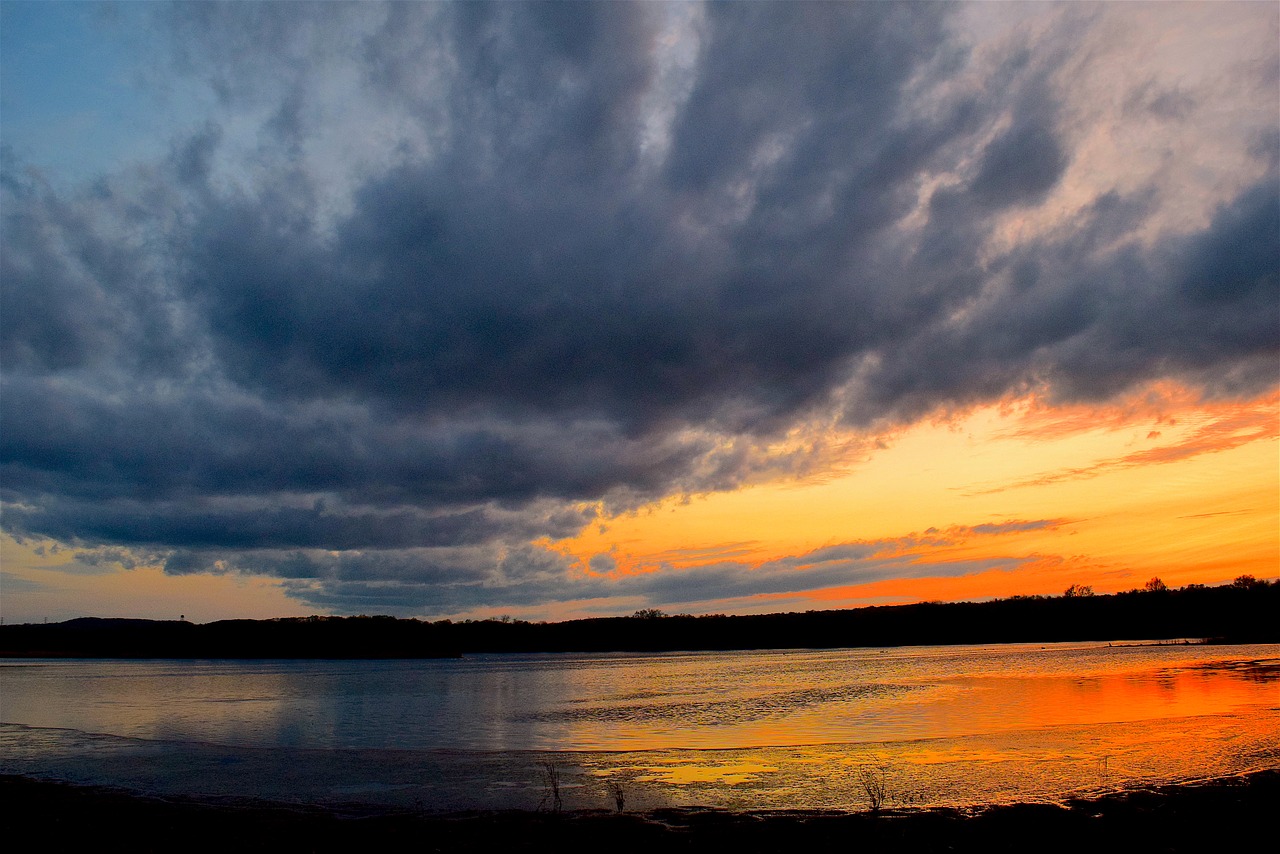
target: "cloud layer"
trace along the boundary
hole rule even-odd
[[[1250,38],[1234,54],[1209,54],[1197,79],[1125,61],[1126,10],[1045,6],[1033,20],[993,23],[990,10],[940,4],[183,4],[156,8],[149,24],[165,71],[211,93],[209,115],[175,133],[167,158],[124,167],[87,186],[61,187],[4,153],[1,472],[7,532],[89,548],[124,547],[163,562],[168,572],[241,571],[289,579],[298,598],[321,608],[449,613],[480,606],[632,594],[667,603],[698,599],[674,588],[705,583],[665,573],[662,581],[603,581],[548,547],[605,513],[669,495],[722,489],[822,466],[831,429],[858,432],[1033,390],[1059,400],[1102,400],[1155,380],[1172,379],[1212,396],[1252,396],[1275,386],[1280,340],[1280,148],[1276,120],[1276,10],[1263,4],[1223,12]],[[788,589],[775,572],[726,567],[711,585],[731,596]],[[1138,164],[1115,175],[1103,128],[1148,146]],[[1119,80],[1108,100],[1095,98],[1100,79]]]

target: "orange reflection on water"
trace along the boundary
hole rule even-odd
[[[934,735],[949,737],[980,733],[1072,726],[1150,721],[1152,727],[1165,726],[1170,719],[1229,714],[1257,705],[1270,692],[1272,700],[1280,700],[1280,690],[1274,682],[1266,687],[1214,671],[1187,669],[1173,669],[1157,674],[1093,674],[1080,677],[985,679],[967,686],[951,703],[923,704],[917,710]]]

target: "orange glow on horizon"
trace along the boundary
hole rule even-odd
[[[878,578],[806,589],[803,569],[796,570],[796,590],[674,606],[678,611],[767,610],[849,606],[889,601],[951,600],[1058,594],[1071,584],[1089,584],[1100,593],[1133,589],[1156,575],[1172,586],[1222,583],[1242,574],[1275,578],[1280,561],[1280,397],[1275,392],[1247,402],[1200,401],[1189,391],[1163,382],[1116,404],[1055,406],[1030,397],[914,425],[883,438],[888,447],[834,475],[817,480],[751,486],[729,492],[666,502],[606,520],[555,546],[585,564],[594,554],[608,553],[617,563],[613,576],[692,570],[725,562],[748,570],[845,543],[871,543],[892,552],[894,541],[938,539],[901,546],[913,577]],[[974,570],[959,562],[1000,562],[1000,567]],[[1021,531],[1019,522],[1042,523]]]

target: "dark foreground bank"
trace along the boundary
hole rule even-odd
[[[1039,805],[1000,806],[972,812],[929,810],[867,814],[790,812],[750,813],[681,809],[635,814],[505,812],[440,816],[404,813],[370,814],[252,802],[216,803],[146,797],[115,790],[0,776],[0,806],[8,839],[26,839],[41,850],[82,851],[124,847],[136,851],[322,851],[366,849],[436,851],[601,851],[611,853],[680,850],[917,852],[1187,852],[1251,850],[1263,840],[1274,840],[1280,799],[1280,770],[1223,779],[1114,794],[1061,806]]]

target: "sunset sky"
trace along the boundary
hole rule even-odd
[[[0,4],[0,612],[7,623],[92,615],[206,620],[320,613],[553,619],[634,612],[741,613],[1059,593],[1073,583],[1118,592],[1158,576],[1171,586],[1280,574],[1280,4],[522,3],[5,3]]]

